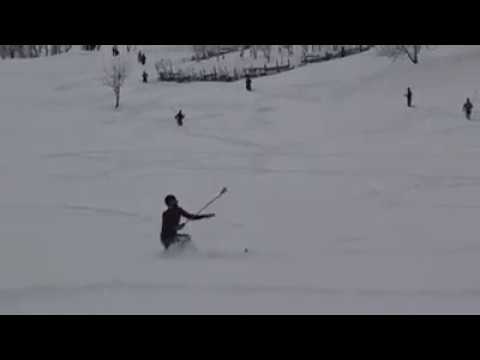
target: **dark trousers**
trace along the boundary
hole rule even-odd
[[[177,236],[170,238],[162,238],[161,241],[166,250],[167,250],[172,246],[177,245],[181,247],[183,245],[191,241],[191,239],[190,235],[184,234],[178,234]]]

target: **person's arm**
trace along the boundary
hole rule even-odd
[[[196,215],[191,214],[184,210],[185,209],[180,209],[181,216],[182,216],[188,219],[189,220],[200,220],[213,217],[216,215],[214,214]]]

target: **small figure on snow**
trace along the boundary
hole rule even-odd
[[[180,110],[175,117],[175,118],[177,121],[178,126],[181,127],[183,126],[183,120],[185,119],[185,115],[183,114],[182,110]]]
[[[407,106],[411,108],[412,106],[413,108],[412,102],[413,98],[413,94],[410,87],[408,87],[407,92],[405,95],[405,96],[407,99]]]
[[[138,53],[137,57],[137,61],[144,66],[145,66],[146,62],[146,55],[140,50]]]
[[[143,71],[142,78],[143,83],[148,83],[148,73],[145,71]]]
[[[247,74],[246,79],[246,90],[251,92],[252,90],[252,80],[249,74],[248,76]]]
[[[215,217],[215,214],[193,215],[187,212],[178,205],[178,201],[174,195],[169,195],[165,198],[165,202],[168,208],[162,215],[162,222],[161,241],[166,250],[175,243],[181,245],[191,241],[190,235],[184,234],[178,234],[178,231],[182,230],[186,225],[180,223],[181,218],[183,217],[189,220],[198,220],[207,219]]]
[[[116,45],[115,44],[112,48],[112,53],[114,57],[118,56],[119,54],[118,46]]]
[[[463,111],[465,112],[467,120],[471,120],[471,115],[474,107],[469,98],[467,98],[467,100],[465,104],[463,106]]]

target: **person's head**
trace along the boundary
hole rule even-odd
[[[178,201],[174,195],[168,195],[165,199],[165,204],[166,204],[168,208],[170,208],[174,207],[178,205]]]

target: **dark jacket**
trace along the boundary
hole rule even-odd
[[[183,121],[185,117],[185,116],[182,112],[181,110],[175,117],[175,119],[176,119],[179,126],[183,126]]]
[[[468,101],[464,104],[463,109],[466,112],[471,112],[473,108],[473,104],[469,101]]]
[[[162,219],[162,224],[161,239],[162,241],[166,240],[171,239],[177,236],[177,231],[180,224],[181,217],[191,220],[201,220],[207,217],[204,215],[193,215],[187,212],[179,206],[167,209],[163,214]]]

